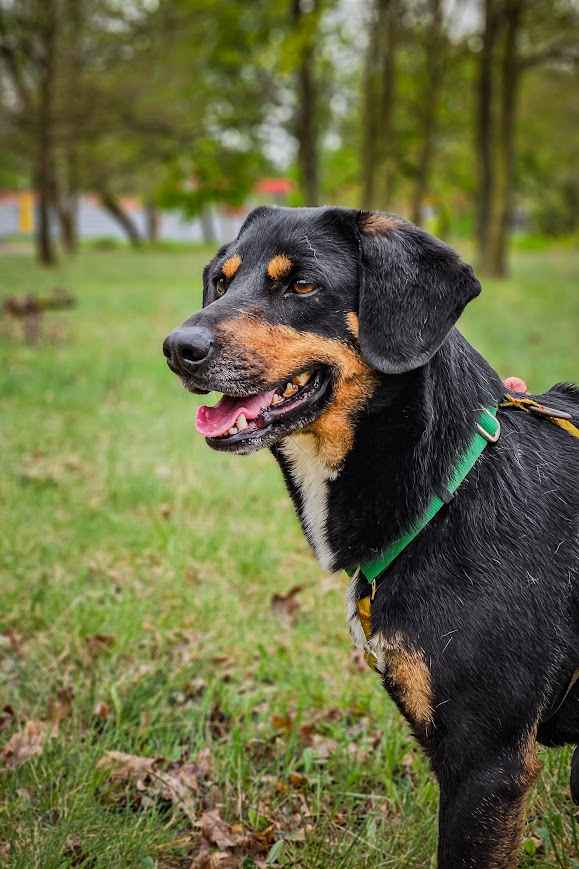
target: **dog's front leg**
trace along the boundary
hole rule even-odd
[[[534,740],[524,739],[518,748],[498,753],[492,762],[482,758],[480,765],[469,766],[457,771],[454,763],[452,772],[443,772],[439,775],[440,791],[438,869],[514,869],[518,864],[518,857],[524,821],[526,797],[529,789],[537,774],[539,765],[535,756]]]

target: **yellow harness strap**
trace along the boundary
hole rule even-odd
[[[566,431],[572,436],[579,439],[579,428],[573,423],[569,414],[554,408],[549,407],[529,398],[516,398],[507,393],[504,400],[500,403],[499,407],[512,407],[520,409],[530,414],[547,419],[551,423]],[[373,582],[371,595],[358,599],[356,606],[359,619],[367,641],[371,638],[372,633],[371,618],[371,605],[375,592],[375,582]],[[371,650],[367,647],[364,651],[365,660],[372,669],[376,669],[376,659]],[[567,690],[563,702],[579,675],[579,670],[577,670]]]
[[[553,424],[568,432],[572,437],[579,438],[579,428],[572,422],[570,414],[554,408],[549,407],[529,398],[516,398],[507,393],[504,400],[500,403],[499,407],[514,407],[522,410],[526,412],[546,419]]]

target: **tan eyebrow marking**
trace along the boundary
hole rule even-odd
[[[273,280],[278,280],[288,275],[293,267],[293,261],[285,254],[281,254],[273,257],[269,262],[267,268],[267,275]]]
[[[241,258],[237,253],[227,259],[223,264],[222,269],[223,274],[230,280],[234,277],[239,268],[241,264]]]

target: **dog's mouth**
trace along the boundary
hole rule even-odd
[[[330,370],[325,366],[296,373],[271,390],[242,397],[225,395],[213,406],[203,405],[197,409],[196,430],[205,436],[208,444],[217,450],[240,452],[252,452],[264,446],[269,446],[284,436],[305,427],[317,417],[327,402],[330,383]]]

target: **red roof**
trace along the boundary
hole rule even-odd
[[[289,194],[294,188],[294,184],[290,179],[284,178],[263,178],[258,181],[255,186],[256,192],[270,194]]]

